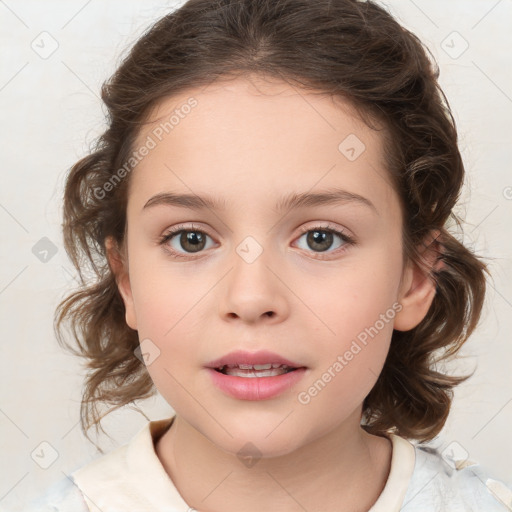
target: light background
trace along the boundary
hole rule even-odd
[[[126,51],[152,22],[172,9],[177,2],[121,0],[24,1],[0,0],[0,97],[2,154],[1,158],[0,221],[2,235],[0,277],[1,380],[0,397],[0,507],[15,510],[53,483],[98,455],[94,447],[83,437],[78,424],[83,371],[80,361],[61,351],[54,338],[52,323],[56,304],[75,283],[73,269],[63,249],[60,232],[62,187],[67,169],[85,153],[104,127],[103,112],[99,96],[100,83],[110,75]],[[458,212],[466,217],[464,242],[488,258],[493,275],[481,325],[462,351],[468,356],[459,369],[478,367],[475,376],[456,390],[454,407],[437,445],[476,460],[490,469],[494,477],[512,483],[512,452],[509,439],[512,422],[512,389],[511,368],[512,288],[511,284],[512,144],[510,127],[512,120],[512,2],[508,0],[390,0],[381,3],[430,48],[441,69],[440,81],[455,115],[468,177]],[[129,441],[148,420],[128,407],[104,419],[104,426],[114,441],[101,437],[98,442],[106,452]],[[173,414],[160,395],[140,405],[151,420]],[[44,263],[32,250],[46,236],[58,251]],[[59,44],[55,52],[46,59],[36,53],[51,50],[52,38]],[[46,470],[36,463],[49,463],[55,450],[59,457]]]

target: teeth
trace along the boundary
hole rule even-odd
[[[265,364],[256,365],[242,364],[231,364],[225,365],[217,369],[220,370],[230,369],[253,370],[267,370],[281,368],[287,370],[292,368],[284,364],[274,363],[267,363]]]
[[[265,364],[256,365],[240,364],[233,364],[225,365],[216,369],[227,375],[251,378],[258,377],[268,377],[281,375],[295,369],[286,365],[278,363],[267,363]]]
[[[272,364],[270,363],[266,364],[256,365],[254,365],[254,369],[257,370],[267,370],[272,368]]]
[[[238,368],[226,368],[224,373],[228,375],[242,377],[250,378],[265,377],[271,377],[281,375],[286,373],[290,370],[283,368],[276,368],[261,370],[252,370],[254,369],[245,370]]]

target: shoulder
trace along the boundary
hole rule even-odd
[[[58,481],[52,485],[41,495],[34,499],[25,507],[23,512],[90,512],[86,504],[82,493],[73,481],[71,477],[67,477]]]
[[[415,445],[415,453],[416,457],[414,469],[401,510],[403,512],[437,511],[464,512],[475,512],[484,510],[488,512],[512,512],[512,485],[493,479],[486,468],[475,462],[465,459],[457,459],[444,452],[440,453],[437,448],[426,445]]]

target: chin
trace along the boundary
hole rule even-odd
[[[266,423],[263,428],[256,423],[252,423],[248,422],[240,425],[230,425],[226,424],[225,427],[231,435],[219,434],[218,430],[212,437],[210,432],[203,432],[209,440],[219,448],[225,452],[239,457],[243,463],[244,457],[258,459],[272,458],[288,455],[299,449],[305,444],[307,444],[309,440],[305,437],[303,432],[299,432],[296,425],[287,422],[279,425],[282,418],[275,421]],[[270,424],[278,426],[269,429]]]
[[[253,462],[262,459],[269,459],[289,455],[301,447],[301,442],[295,442],[288,436],[282,438],[277,436],[271,440],[262,436],[252,436],[248,434],[236,438],[223,445],[217,445],[227,453],[237,456],[243,462],[248,461],[248,465]]]

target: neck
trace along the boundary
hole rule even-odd
[[[188,505],[200,511],[247,512],[259,512],[263,510],[279,510],[285,512],[301,512],[308,510],[365,512],[371,508],[384,488],[390,470],[391,454],[391,443],[387,438],[370,435],[359,426],[360,414],[344,424],[296,450],[281,456],[260,458],[255,464],[242,464],[236,453],[229,453],[219,448],[180,416],[176,416],[171,427],[157,442],[155,448],[160,461],[179,492]]]

